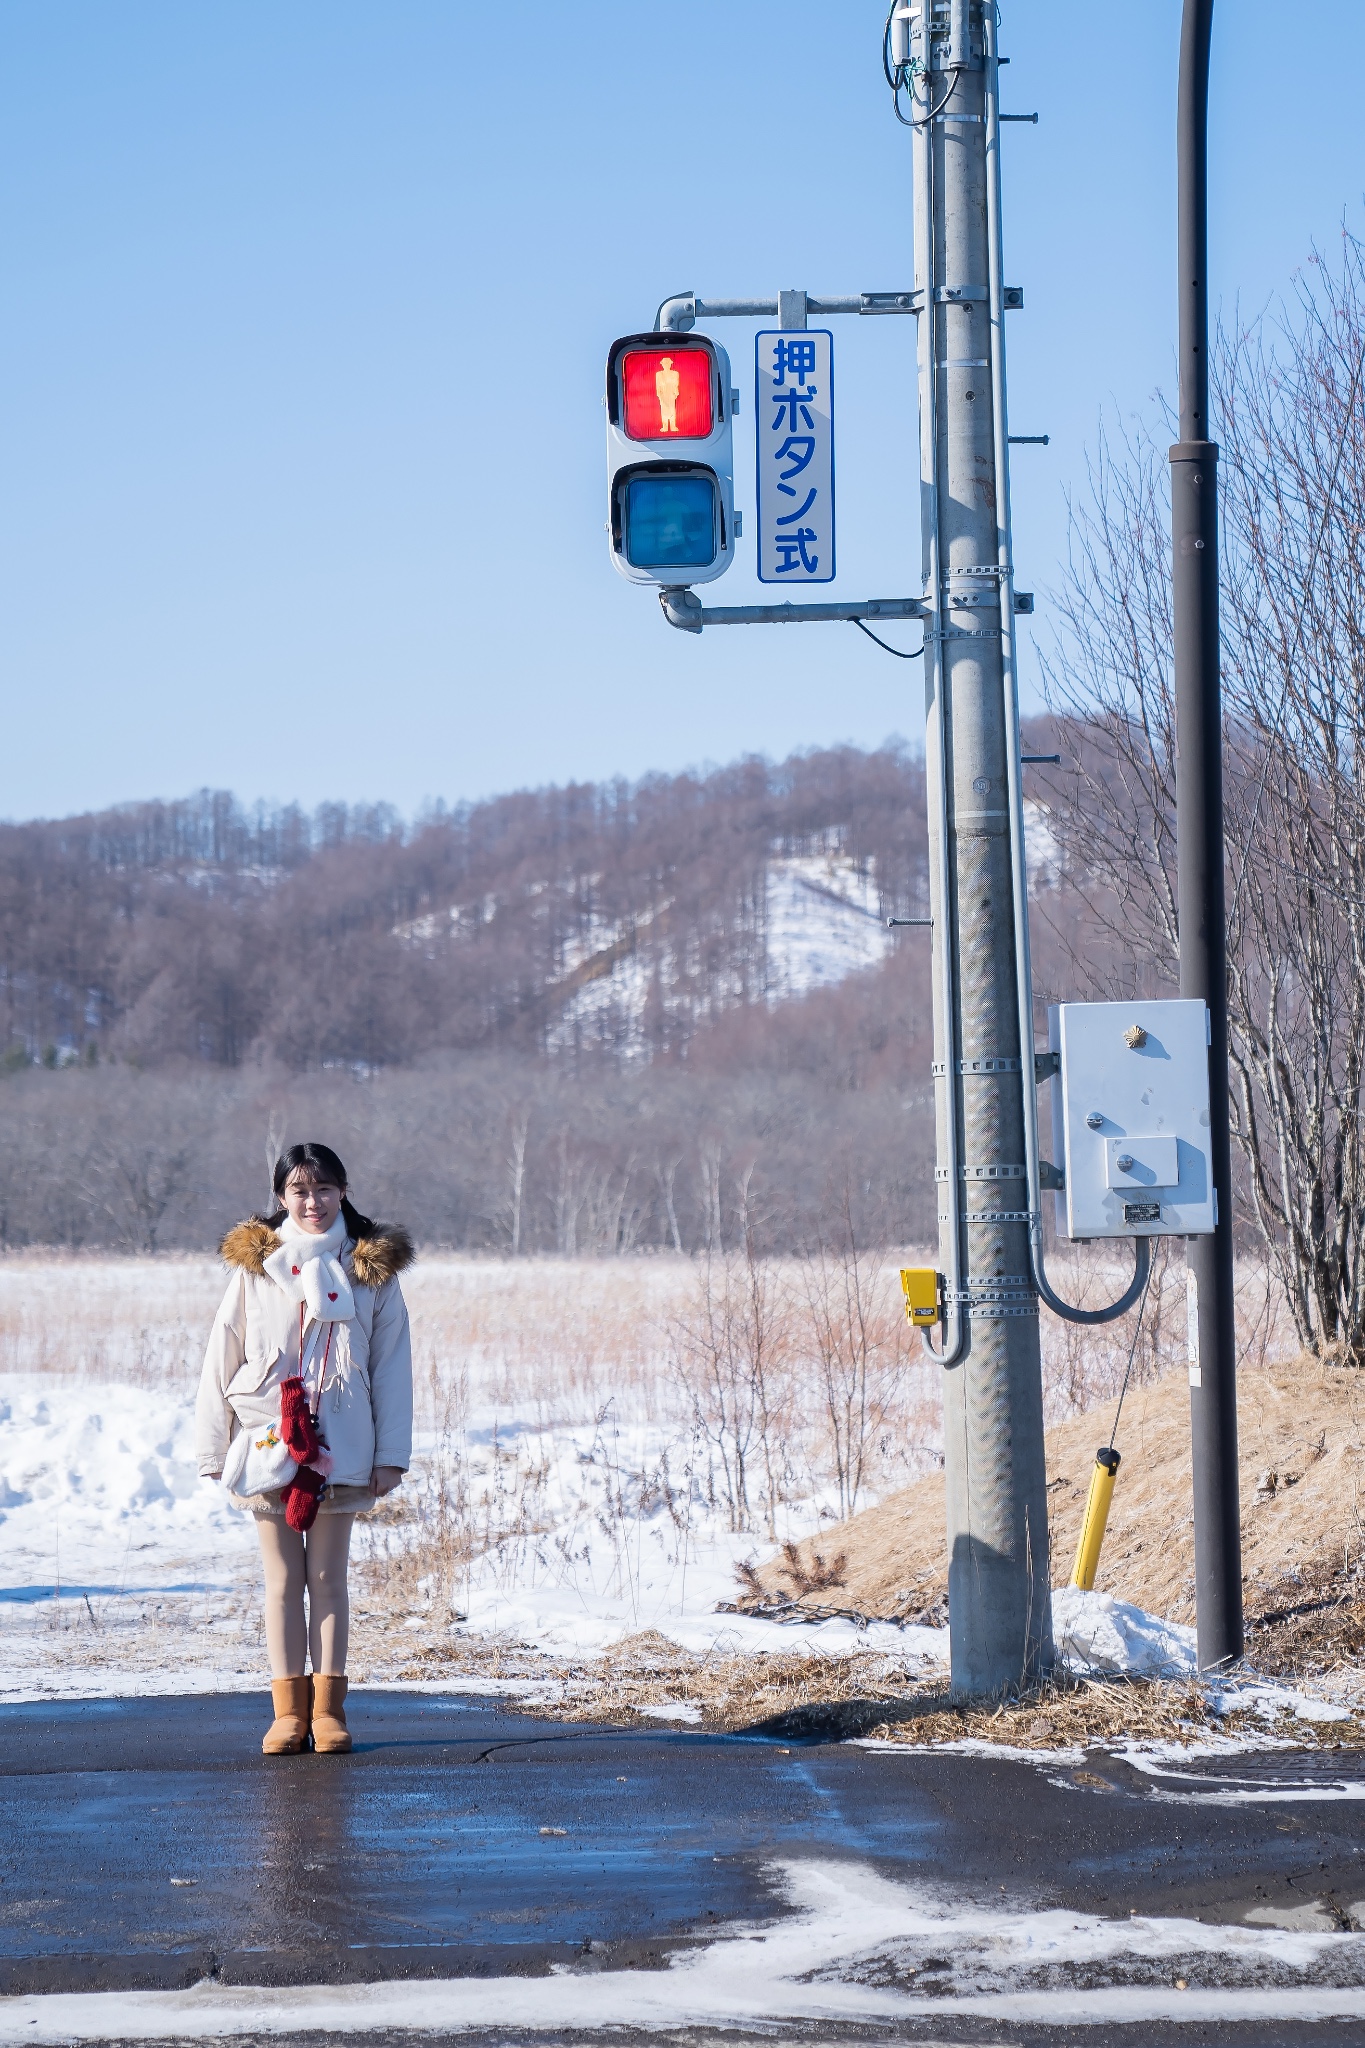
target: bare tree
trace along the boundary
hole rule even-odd
[[[510,1248],[513,1257],[518,1256],[521,1250],[523,1193],[525,1182],[525,1164],[530,1115],[529,1108],[523,1105],[514,1112],[509,1130],[507,1163]]]
[[[1218,336],[1214,366],[1223,489],[1222,584],[1233,1126],[1250,1206],[1279,1277],[1301,1344],[1365,1364],[1365,1138],[1361,1126],[1365,1009],[1365,251],[1347,236],[1337,268],[1315,260],[1273,329],[1265,322]],[[1073,557],[1061,603],[1064,638],[1050,666],[1050,693],[1075,765],[1050,781],[1049,819],[1103,946],[1073,945],[1073,955],[1107,991],[1175,980],[1179,952],[1175,872],[1175,730],[1171,648],[1167,463],[1155,432],[1133,427],[1116,446],[1103,441],[1091,475],[1090,503],[1073,515]]]
[[[674,1194],[677,1171],[682,1159],[672,1155],[658,1159],[655,1169],[655,1177],[663,1204],[672,1249],[681,1254],[684,1250],[678,1219]]]
[[[708,1136],[702,1142],[699,1154],[702,1181],[703,1241],[708,1254],[724,1255],[721,1195],[720,1191],[722,1152],[720,1144],[714,1136]]]
[[[768,1540],[775,1541],[784,1476],[777,1467],[778,1446],[789,1434],[782,1428],[789,1315],[776,1267],[759,1256],[752,1233],[746,1233],[745,1250],[714,1256],[705,1252],[697,1262],[694,1306],[669,1327],[671,1364],[691,1406],[695,1433],[709,1448],[720,1470],[720,1489],[732,1532],[752,1528],[755,1508],[761,1505]]]
[[[896,1299],[888,1310],[883,1296],[884,1256],[860,1243],[854,1221],[851,1194],[845,1187],[841,1230],[833,1246],[825,1241],[802,1258],[800,1268],[805,1323],[816,1359],[842,1519],[854,1513],[879,1441],[892,1418],[899,1375],[905,1364],[905,1322]]]

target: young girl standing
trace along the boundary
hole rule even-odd
[[[267,1755],[302,1751],[339,1752],[352,1748],[344,1708],[349,1621],[347,1571],[352,1522],[400,1483],[411,1455],[412,1383],[408,1315],[397,1277],[414,1257],[406,1230],[377,1226],[349,1203],[343,1163],[329,1147],[311,1143],[292,1146],[277,1162],[272,1180],[280,1210],[239,1224],[224,1238],[220,1253],[233,1271],[209,1339],[195,1412],[199,1474],[226,1481],[233,1503],[255,1515],[265,1576],[265,1620],[275,1718],[261,1745]]]

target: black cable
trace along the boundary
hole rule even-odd
[[[882,57],[885,78],[893,93],[893,110],[900,124],[916,128],[927,126],[944,109],[956,88],[961,73],[954,72],[951,82],[941,100],[920,121],[902,114],[899,107],[899,93],[906,86],[905,71],[911,69],[911,81],[909,89],[913,91],[914,66],[898,66],[893,69],[889,57],[891,26],[898,0],[893,0],[884,25]],[[926,29],[925,40],[927,53],[928,34]]]
[[[907,118],[899,111],[899,85],[893,90],[893,110],[901,124],[916,129],[924,128],[932,124],[933,120],[943,111],[954,93],[961,74],[954,72],[951,82],[937,105],[932,107],[922,119]]]
[[[923,643],[919,648],[907,652],[895,648],[871,631],[862,620],[854,619],[850,621],[880,648],[900,659],[913,659],[923,654],[924,650]]]
[[[1143,1317],[1151,1280],[1153,1268],[1149,1267],[1147,1278],[1139,1305],[1137,1321],[1112,1429],[1109,1450],[1114,1449],[1121,1412],[1134,1361],[1142,1326]]]
[[[1115,1320],[1130,1310],[1144,1292],[1150,1275],[1152,1238],[1136,1237],[1133,1241],[1135,1256],[1134,1278],[1119,1300],[1102,1309],[1087,1310],[1066,1302],[1055,1293],[1047,1279],[1041,1240],[1030,1244],[1030,1266],[1039,1296],[1054,1313],[1070,1322],[1092,1326]]]
[[[895,93],[898,89],[899,79],[898,72],[893,72],[889,58],[891,26],[898,0],[893,0],[884,25],[882,52],[883,69],[887,84]]]

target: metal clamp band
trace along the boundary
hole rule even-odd
[[[1035,1290],[1029,1280],[1013,1276],[1003,1276],[997,1285],[987,1278],[975,1283],[962,1290],[944,1290],[943,1299],[947,1301],[970,1302],[1024,1302],[1035,1298]]]
[[[1022,1071],[1022,1060],[991,1057],[987,1058],[958,1060],[955,1064],[955,1071],[960,1074],[1018,1073]],[[931,1064],[931,1075],[942,1078],[947,1072],[946,1062],[936,1061]]]
[[[969,1210],[961,1212],[961,1221],[968,1223],[986,1223],[990,1224],[1011,1223],[1030,1223],[1033,1219],[1033,1212],[1026,1210],[985,1210],[973,1211]],[[940,1218],[944,1221],[951,1220],[946,1218]]]
[[[968,1180],[1027,1179],[1027,1167],[1022,1164],[1007,1163],[993,1164],[963,1165],[959,1167],[959,1178]],[[948,1168],[937,1168],[935,1174],[936,1180],[945,1181],[949,1178]]]
[[[985,1303],[969,1305],[966,1311],[969,1317],[988,1320],[1024,1316],[1037,1317],[1039,1312],[1036,1301],[1026,1305],[985,1304]]]
[[[1028,1274],[984,1274],[971,1283],[972,1291],[977,1294],[988,1292],[1022,1293],[1031,1296],[1036,1292],[1032,1276]]]

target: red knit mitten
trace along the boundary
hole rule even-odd
[[[288,1526],[300,1533],[307,1533],[317,1516],[319,1498],[326,1486],[325,1476],[305,1466],[301,1466],[293,1481],[282,1490],[281,1497],[285,1507],[285,1519]]]
[[[290,1454],[301,1467],[316,1461],[321,1446],[307,1403],[302,1378],[295,1376],[284,1380],[281,1389],[281,1414],[280,1437]]]

